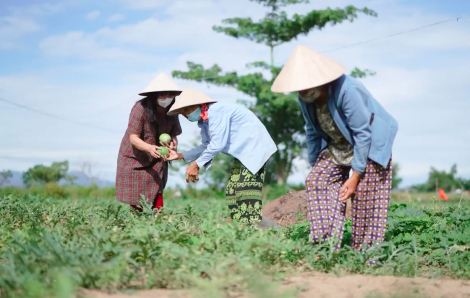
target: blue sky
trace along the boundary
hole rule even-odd
[[[0,169],[23,171],[36,164],[68,159],[75,171],[85,162],[93,163],[93,173],[103,179],[114,180],[118,147],[126,127],[130,108],[140,98],[137,94],[161,71],[184,70],[187,60],[210,66],[216,63],[226,70],[236,70],[247,74],[246,62],[269,60],[269,50],[263,46],[217,34],[210,28],[225,18],[250,16],[255,19],[264,16],[264,8],[250,1],[210,0],[103,0],[99,1],[79,0],[50,1],[32,0],[1,0],[0,5],[0,97],[39,110],[96,127],[90,128],[49,118],[0,102]],[[399,121],[400,129],[394,148],[394,161],[400,163],[405,185],[424,182],[431,166],[448,170],[456,162],[460,176],[470,177],[470,136],[468,116],[470,109],[470,1],[461,0],[437,1],[411,0],[322,0],[289,8],[290,13],[329,7],[343,7],[350,4],[373,9],[379,13],[377,18],[361,16],[354,22],[331,26],[279,47],[275,52],[276,65],[284,63],[299,43],[318,51],[322,51],[461,16],[466,18],[393,37],[328,53],[327,55],[351,69],[356,66],[375,70],[378,75],[362,80],[371,92]],[[234,102],[238,99],[251,99],[236,91],[192,82],[178,81],[181,86],[192,86],[221,101]],[[187,146],[195,140],[196,127],[181,118],[184,131],[181,142]],[[298,159],[296,172],[289,179],[293,182],[302,182],[308,170],[306,163]]]

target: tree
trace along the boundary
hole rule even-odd
[[[2,170],[4,171],[0,171],[0,187],[3,187],[9,184],[10,180],[13,176],[13,173],[9,170]]]
[[[438,188],[442,189],[447,192],[452,192],[456,189],[465,187],[466,186],[462,183],[462,179],[456,178],[457,170],[457,166],[455,163],[451,168],[449,172],[443,171],[439,171],[432,166],[429,173],[428,180],[425,184],[415,186],[414,188],[419,191],[433,192]]]
[[[392,167],[392,189],[397,189],[401,183],[403,179],[402,178],[398,176],[400,168],[399,164],[397,162],[396,164],[394,163]]]
[[[65,179],[71,184],[75,178],[75,177],[67,174],[69,167],[68,160],[63,162],[55,162],[49,167],[42,165],[37,165],[32,168],[28,169],[28,171],[23,174],[23,181],[25,185],[29,186],[35,183],[42,185],[49,183],[58,183],[60,180]]]
[[[304,15],[295,14],[289,17],[285,11],[279,11],[283,7],[303,3],[308,3],[308,0],[249,0],[265,6],[269,9],[265,17],[256,22],[249,18],[230,18],[222,21],[228,26],[214,26],[213,31],[237,38],[242,38],[265,45],[270,49],[270,62],[258,61],[246,65],[259,70],[248,75],[239,75],[235,72],[224,72],[217,64],[206,70],[202,65],[187,61],[188,71],[173,71],[173,77],[207,83],[234,88],[257,100],[249,107],[259,117],[278,146],[278,151],[268,163],[266,180],[267,184],[275,181],[279,184],[284,184],[292,170],[293,160],[304,152],[304,121],[299,108],[296,94],[279,94],[270,92],[270,87],[282,68],[274,66],[274,48],[291,41],[301,35],[306,35],[314,29],[321,30],[327,25],[335,25],[347,20],[352,21],[357,18],[358,12],[371,16],[377,16],[375,12],[366,8],[359,9],[353,6],[348,6],[343,9],[338,9],[313,10]],[[370,71],[355,69],[351,75],[358,77],[374,74]],[[270,77],[266,78],[262,73],[266,70],[270,72]]]
[[[456,176],[457,172],[457,166],[455,163],[451,168],[449,172],[443,171],[439,171],[435,168],[431,167],[427,184],[427,190],[432,191],[438,188],[442,189],[445,191],[453,191],[458,188],[462,187],[462,186],[459,180]]]
[[[470,179],[468,179],[460,178],[459,180],[461,185],[462,185],[463,190],[465,190],[470,191]]]

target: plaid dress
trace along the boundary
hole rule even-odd
[[[160,159],[155,159],[151,155],[132,146],[130,142],[130,134],[138,134],[142,140],[149,144],[157,145],[158,136],[163,133],[166,133],[173,137],[181,134],[182,130],[177,116],[169,116],[164,112],[157,112],[158,123],[152,123],[147,120],[142,101],[138,101],[131,110],[128,127],[121,142],[117,163],[116,186],[116,190],[115,194],[118,201],[132,205],[140,205],[141,194],[145,196],[148,204],[152,204],[157,197],[158,193],[162,193],[167,181],[168,171],[168,163]]]

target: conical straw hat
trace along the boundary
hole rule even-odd
[[[150,93],[158,92],[167,91],[181,92],[182,90],[173,80],[163,73],[160,73],[144,90],[139,93],[139,95],[144,96]]]
[[[209,97],[201,92],[194,89],[190,87],[186,87],[183,91],[179,97],[177,97],[175,102],[168,112],[168,116],[169,115],[181,114],[181,109],[190,106],[196,105],[200,105],[206,103],[212,103],[218,101]]]
[[[329,58],[318,53],[304,46],[299,45],[282,69],[280,73],[275,80],[271,88],[271,92],[283,93],[296,92],[320,86],[331,82],[335,80],[345,73],[345,67]]]

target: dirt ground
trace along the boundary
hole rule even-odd
[[[279,198],[268,203],[264,206],[262,211],[263,215],[267,217],[275,222],[281,226],[285,226],[295,224],[302,220],[308,219],[308,212],[307,195],[304,189],[303,191],[292,192],[285,195]],[[349,199],[347,203],[346,217],[349,218],[351,217],[351,203]],[[303,215],[299,219],[297,216],[299,213]]]
[[[299,290],[297,298],[408,298],[470,298],[470,281],[445,279],[406,278],[402,277],[355,275],[348,275],[341,277],[317,273],[307,273],[285,280],[278,290],[279,292],[283,292],[291,290]],[[158,289],[152,290],[139,291],[133,294],[117,293],[107,293],[102,291],[90,290],[83,290],[84,296],[91,298],[148,298],[152,297],[171,298],[193,298],[200,295],[195,295],[190,292]],[[247,294],[234,294],[230,297],[254,297]]]

